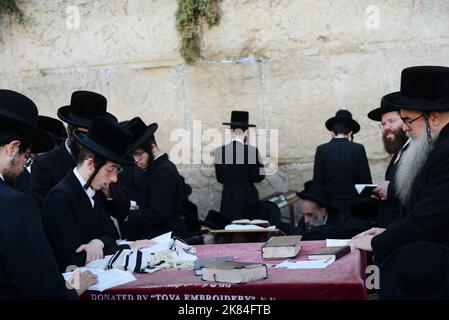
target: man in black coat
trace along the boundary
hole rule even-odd
[[[222,123],[230,126],[233,133],[233,138],[232,142],[215,150],[215,169],[217,181],[223,185],[220,209],[221,215],[230,220],[241,219],[244,213],[243,210],[246,206],[260,199],[255,183],[261,182],[265,177],[257,148],[246,143],[248,136],[248,128],[256,126],[248,123],[250,113],[242,111],[231,111],[231,123]]]
[[[25,96],[11,90],[0,90],[0,240],[0,300],[11,299],[75,299],[90,286],[96,283],[96,277],[89,272],[81,273],[80,282],[80,287],[76,290],[68,288],[64,279],[59,271],[52,251],[44,232],[38,207],[30,196],[15,189],[15,180],[22,171],[32,152],[37,153],[51,149],[53,145],[50,137],[37,127],[37,109],[34,103]]]
[[[400,215],[400,204],[396,194],[395,177],[397,166],[403,153],[407,148],[409,142],[405,132],[402,129],[403,123],[400,117],[400,110],[399,108],[389,104],[386,100],[382,98],[380,107],[369,112],[368,117],[372,120],[380,122],[380,126],[382,130],[382,138],[385,151],[393,156],[387,168],[384,181],[378,183],[379,186],[373,190],[373,194],[380,200],[379,207],[379,214],[377,220],[377,226],[385,228],[391,223],[395,221]]]
[[[331,205],[337,209],[338,213],[346,216],[350,215],[350,209],[351,203],[358,195],[355,188],[355,184],[370,184],[372,180],[365,150],[363,145],[352,142],[353,134],[357,133],[360,129],[359,123],[352,119],[352,114],[346,110],[338,110],[335,116],[326,121],[326,128],[332,132],[332,141],[318,146],[315,156],[313,176],[313,183],[319,185],[324,186],[331,192],[332,198]]]
[[[180,215],[184,192],[182,180],[175,165],[168,159],[168,155],[160,151],[155,139],[154,134],[158,127],[156,123],[151,124],[147,127],[140,117],[136,117],[127,122],[126,127],[133,133],[133,139],[128,150],[134,157],[135,163],[132,176],[138,180],[132,183],[136,190],[138,208],[129,212],[127,224],[129,239],[146,238],[151,238],[167,232],[172,231],[172,235],[182,238],[186,238],[187,232]]]
[[[401,108],[401,117],[404,123],[403,129],[407,131],[411,139],[407,150],[402,156],[397,169],[396,182],[397,193],[403,207],[400,218],[386,229],[380,228],[373,228],[356,236],[351,242],[352,247],[373,252],[379,263],[395,250],[416,241],[429,241],[449,246],[449,203],[447,199],[449,192],[449,68],[443,67],[422,66],[406,68],[402,71],[401,80],[401,91],[390,94],[384,97],[388,102]]]
[[[86,91],[76,91],[72,93],[71,104],[58,109],[58,117],[68,124],[68,139],[50,152],[45,153],[39,156],[33,163],[31,168],[30,187],[31,194],[41,209],[48,192],[71,171],[75,168],[78,160],[79,150],[79,146],[73,137],[73,130],[78,129],[87,131],[95,118],[104,117],[116,121],[116,118],[111,114],[106,112],[107,102],[106,98],[98,93]],[[113,217],[121,220],[126,218],[129,208],[129,197],[125,189],[121,186],[112,182],[109,186],[102,189],[103,198],[108,200],[106,204],[107,213]]]
[[[91,261],[116,252],[119,248],[115,239],[113,226],[107,217],[102,199],[99,194],[100,190],[109,184],[117,181],[117,174],[122,170],[120,164],[133,164],[133,159],[125,152],[132,134],[112,120],[104,118],[97,118],[93,123],[87,134],[80,130],[75,130],[72,135],[81,146],[77,167],[71,172],[50,191],[44,202],[43,215],[45,230],[56,257],[61,271],[72,265],[83,266]],[[137,241],[125,247],[138,248],[153,244],[147,241]]]

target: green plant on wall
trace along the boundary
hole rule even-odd
[[[181,37],[181,44],[180,53],[187,63],[192,64],[201,57],[200,40],[200,30],[202,22],[206,21],[209,27],[211,27],[219,24],[220,20],[220,16],[219,3],[223,0],[178,0],[178,8],[176,14],[176,28]]]
[[[23,12],[19,7],[16,0],[0,0],[0,16],[7,14],[15,17],[19,24],[23,24],[24,22],[24,14]]]

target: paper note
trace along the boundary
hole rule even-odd
[[[326,260],[316,260],[296,261],[286,260],[276,266],[274,267],[276,268],[287,269],[321,269],[325,268],[331,264],[335,261],[335,257],[331,257],[333,258],[329,258]]]

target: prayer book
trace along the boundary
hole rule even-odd
[[[264,244],[263,244],[261,249],[262,253],[262,257],[265,259],[278,259],[295,257],[299,252],[301,248],[300,239],[301,241],[301,235],[297,236],[284,236],[272,237]]]
[[[308,253],[308,260],[325,260],[333,258],[336,260],[345,255],[349,253],[350,253],[351,249],[350,246],[342,246],[340,247],[323,247],[312,251]]]
[[[227,262],[223,262],[208,266],[204,267],[203,270],[202,280],[236,284],[237,283],[245,283],[267,278],[268,274],[266,265],[261,263],[243,262],[235,262],[229,261]]]

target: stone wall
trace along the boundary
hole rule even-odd
[[[367,112],[377,106],[382,95],[399,89],[400,71],[406,66],[428,64],[449,65],[449,2],[444,0],[423,1],[407,0],[222,0],[222,23],[210,30],[205,26],[202,31],[202,60],[193,65],[186,65],[179,54],[179,38],[175,28],[176,0],[20,1],[29,22],[23,27],[2,16],[0,22],[0,87],[22,91],[36,102],[42,114],[54,116],[57,108],[69,103],[71,91],[82,89],[100,92],[108,98],[109,110],[122,121],[138,114],[147,122],[159,122],[157,137],[160,146],[167,151],[177,142],[170,140],[170,133],[177,128],[193,131],[193,121],[201,121],[202,129],[223,128],[221,122],[229,120],[230,110],[249,110],[251,121],[260,128],[279,129],[279,171],[258,185],[261,197],[277,190],[301,189],[303,182],[312,177],[313,157],[316,146],[330,139],[323,122],[341,108],[350,109],[363,128],[354,141],[365,144],[374,180],[382,178],[388,159],[382,148],[378,126],[366,117]],[[180,171],[194,188],[192,199],[198,204],[202,216],[211,208],[219,209],[221,187],[216,183],[213,167],[205,164],[197,165],[179,165]],[[73,25],[73,9],[79,10],[79,26]]]

